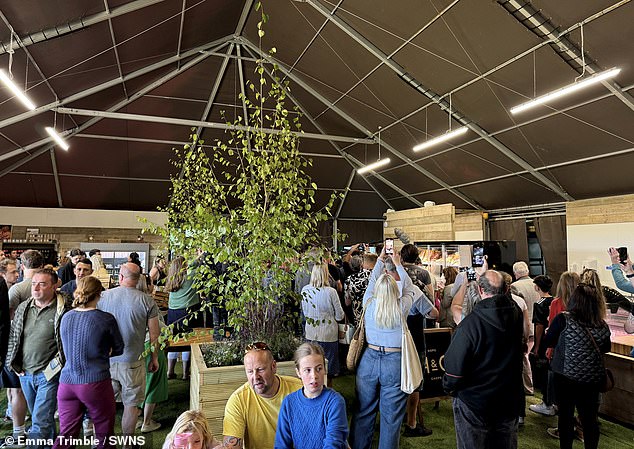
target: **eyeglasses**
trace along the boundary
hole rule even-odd
[[[245,347],[245,354],[250,351],[255,350],[265,350],[270,351],[272,352],[269,346],[264,342],[258,341],[260,342],[254,342],[250,344]]]

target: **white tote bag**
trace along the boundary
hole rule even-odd
[[[407,325],[404,315],[402,315],[402,335],[401,358],[401,390],[409,395],[419,388],[423,379],[423,373],[419,355],[412,337]]]
[[[353,336],[356,329],[356,327],[346,321],[346,323],[342,324],[338,324],[338,334],[340,344],[350,345]]]

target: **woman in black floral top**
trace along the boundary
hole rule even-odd
[[[371,272],[376,262],[377,258],[376,254],[366,253],[362,256],[353,256],[350,263],[355,272],[346,279],[344,288],[345,294],[345,302],[347,306],[352,306],[354,317],[354,323],[355,327],[360,320],[363,309],[363,297],[367,288]]]

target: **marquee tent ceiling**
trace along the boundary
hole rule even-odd
[[[265,0],[264,7],[270,16],[261,48],[276,47],[275,61],[290,83],[291,96],[303,113],[302,128],[323,138],[302,138],[300,150],[315,161],[310,173],[319,186],[318,197],[323,202],[333,190],[346,192],[339,218],[378,218],[385,210],[417,207],[429,200],[439,203],[451,202],[461,209],[492,209],[549,203],[632,192],[634,164],[634,5],[630,0],[558,1],[406,0],[395,2],[372,0]],[[183,145],[196,121],[223,123],[221,110],[231,119],[243,113],[238,95],[245,80],[254,78],[255,59],[261,57],[256,22],[260,19],[250,0],[67,0],[60,2],[5,0],[0,6],[0,69],[7,70],[39,107],[29,112],[4,87],[0,91],[0,205],[13,206],[153,210],[169,201],[172,148]],[[585,60],[585,76],[614,67],[623,69],[616,78],[541,107],[512,116],[509,108],[570,83],[583,72],[582,47]],[[469,132],[455,139],[415,154],[411,147],[446,131],[467,124]],[[72,147],[67,153],[53,145],[43,127],[53,125],[64,131]],[[371,174],[357,175],[355,169],[379,157],[378,128],[382,157],[391,157],[391,164]],[[203,134],[208,143],[224,131],[205,127]]]

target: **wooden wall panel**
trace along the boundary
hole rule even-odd
[[[477,231],[484,232],[484,220],[481,212],[474,212],[472,213],[463,213],[455,215],[454,224],[454,232],[473,231]]]
[[[411,242],[418,241],[453,241],[455,238],[454,228],[455,208],[451,203],[441,205],[386,213],[386,225],[384,229],[384,238],[395,238],[394,229],[399,228],[409,235]],[[402,243],[396,240],[395,245],[396,249],[402,248]]]
[[[598,224],[634,222],[634,194],[626,195],[583,200],[566,203],[566,221],[567,225],[575,225]]]

